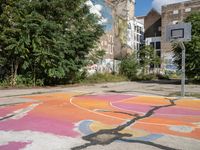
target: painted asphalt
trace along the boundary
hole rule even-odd
[[[0,106],[0,150],[16,150],[20,149],[29,150],[59,150],[63,149],[67,150],[74,149],[107,149],[128,149],[175,149],[196,150],[200,149],[200,100],[189,99],[177,99],[153,96],[139,96],[118,94],[94,95],[79,93],[51,93],[47,94],[24,96],[16,99],[28,99],[32,101],[24,101],[17,103],[11,103]],[[7,98],[0,98],[1,102]]]

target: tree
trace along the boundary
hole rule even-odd
[[[100,61],[102,65],[103,58],[106,54],[106,52],[103,48],[102,50],[93,50],[89,55],[89,61],[92,61],[93,64],[95,64],[99,62]]]
[[[95,15],[90,13],[88,8],[85,4],[85,0],[34,0],[30,1],[24,0],[8,0],[1,5],[0,23],[1,21],[0,30],[0,42],[2,47],[2,51],[0,55],[0,58],[6,58],[6,61],[3,67],[10,66],[10,70],[6,75],[12,78],[11,82],[14,86],[16,83],[16,78],[17,74],[21,74],[25,76],[31,75],[35,83],[36,79],[42,79],[48,84],[55,82],[58,83],[63,80],[68,81],[73,80],[76,76],[77,72],[86,64],[86,57],[90,51],[94,48],[101,35],[103,34],[103,30],[102,26],[98,24],[99,19]]]
[[[153,47],[148,45],[143,45],[139,51],[138,50],[139,61],[140,65],[142,68],[143,75],[147,74],[149,71],[151,66],[153,66],[153,67],[160,64],[160,60],[159,56],[157,56]]]
[[[131,54],[133,55],[128,55],[126,58],[122,59],[120,66],[120,71],[119,69],[120,74],[124,75],[125,76],[130,80],[132,81],[136,79],[137,77],[137,70],[139,67],[138,63],[137,62],[135,54]]]
[[[200,58],[199,60],[200,56],[200,12],[195,12],[191,14],[185,19],[185,22],[191,22],[192,26],[192,40],[189,42],[184,42],[186,49],[186,75],[188,78],[200,80]],[[182,52],[181,48],[176,44],[173,45],[174,55],[174,61],[178,66],[180,70],[181,68],[181,63],[182,55],[181,57]]]

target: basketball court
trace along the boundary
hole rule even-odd
[[[86,149],[117,149],[127,150],[136,149],[146,150],[153,149],[194,149],[198,150],[200,146],[200,100],[187,98],[182,99],[176,98],[171,98],[155,96],[137,96],[129,94],[97,94],[64,92],[62,93],[54,93],[35,95],[16,97],[12,99],[19,99],[19,103],[12,103],[0,105],[0,149],[5,150],[16,150],[20,149],[31,150],[37,150]],[[1,101],[9,98],[0,98]]]

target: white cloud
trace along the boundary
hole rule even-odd
[[[99,5],[95,5],[95,8],[99,11],[101,11],[103,6],[98,4]]]
[[[99,5],[95,5],[89,0],[87,1],[86,2],[86,6],[87,4],[90,8],[90,12],[97,15],[99,17],[101,17],[102,16],[100,12],[100,9],[103,8]]]
[[[153,0],[152,5],[153,9],[154,8],[159,12],[161,12],[161,6],[168,4],[171,4],[180,2],[189,1],[187,0]]]
[[[86,6],[87,4],[90,8],[90,13],[92,13],[96,15],[100,18],[102,19],[99,21],[100,24],[107,23],[107,19],[102,16],[101,11],[103,7],[103,6],[98,4],[96,5],[95,5],[89,0],[87,1],[86,2]]]

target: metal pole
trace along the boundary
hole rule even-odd
[[[185,57],[186,49],[184,44],[181,40],[180,45],[182,49],[182,73],[181,88],[181,97],[185,97]]]

